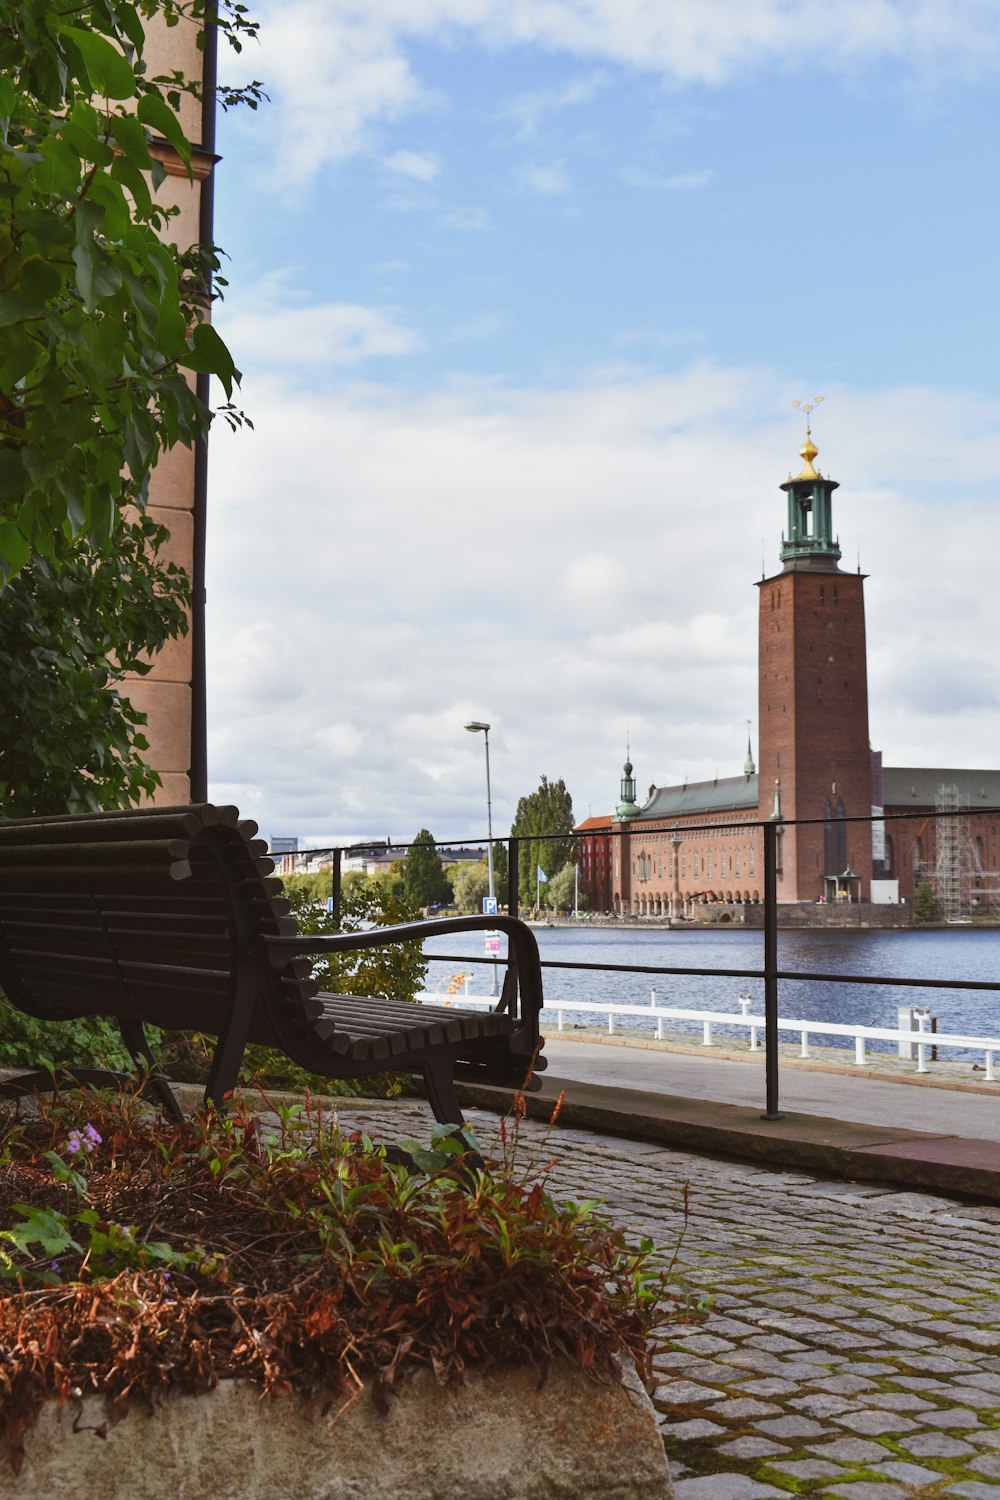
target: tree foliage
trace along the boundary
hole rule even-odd
[[[210,416],[192,388],[187,371],[216,374],[230,399],[238,374],[226,348],[207,320],[206,273],[218,260],[213,249],[169,244],[171,209],[154,197],[166,170],[149,149],[152,138],[164,138],[190,170],[191,151],[177,114],[181,93],[198,91],[178,75],[146,76],[143,21],[157,16],[167,24],[201,24],[207,0],[91,0],[60,8],[45,0],[0,0],[0,502],[0,568],[6,581],[36,554],[59,566],[59,540],[87,536],[95,548],[108,545],[122,504],[143,502],[151,470],[161,452],[179,442],[190,445],[206,429]],[[220,23],[236,44],[248,24],[232,9]]]
[[[573,911],[577,887],[576,866],[571,860],[562,867],[543,889],[543,898],[546,905],[558,910]],[[586,903],[582,890],[579,894],[579,904],[582,908]]]
[[[435,849],[432,836],[428,830],[422,828],[408,849],[404,867],[404,887],[407,900],[416,907],[423,908],[451,903],[453,897],[452,887],[444,873],[441,861]]]
[[[463,862],[453,869],[450,877],[456,905],[463,912],[481,912],[483,898],[489,895],[489,875],[487,862],[483,860],[476,862]]]
[[[185,629],[186,575],[156,557],[168,533],[144,515],[150,473],[163,452],[178,443],[190,445],[206,431],[211,416],[193,388],[192,373],[216,374],[228,395],[224,410],[235,425],[242,419],[230,401],[239,372],[208,320],[209,280],[219,261],[214,248],[170,243],[175,209],[155,197],[166,171],[156,154],[164,140],[190,172],[192,150],[178,122],[181,95],[199,88],[177,74],[149,76],[144,58],[146,24],[203,27],[210,0],[85,0],[61,8],[46,0],[0,0],[0,696],[6,708],[0,739],[0,816],[128,805],[153,790],[159,778],[142,764],[142,718],[119,692],[122,673],[148,671],[147,657]],[[223,3],[219,27],[235,46],[253,29],[240,5]],[[260,86],[253,85],[241,95],[256,105]],[[241,91],[223,91],[224,103],[237,102]]]
[[[942,920],[942,910],[931,883],[925,880],[918,885],[914,895],[913,911],[915,920],[922,922],[933,922]]]
[[[519,893],[522,902],[533,900],[536,886],[536,871],[539,865],[549,879],[572,857],[572,841],[570,837],[574,826],[572,799],[562,779],[552,783],[542,774],[538,790],[519,800],[511,834],[522,838],[519,854]]]
[[[123,672],[147,673],[149,655],[186,628],[186,576],[176,566],[159,563],[156,554],[167,533],[143,513],[117,517],[110,547],[95,546],[85,537],[71,544],[58,537],[55,560],[36,554],[0,594],[0,677],[6,710],[0,736],[0,816],[17,817],[128,805],[153,791],[158,779],[140,758],[148,743],[140,731],[144,719],[118,691]]]

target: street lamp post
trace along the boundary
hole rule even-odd
[[[488,847],[487,851],[489,896],[495,901],[496,894],[495,885],[492,832],[491,796],[489,754],[489,724],[481,721],[470,721],[463,726],[470,733],[482,732],[484,736],[486,772]],[[492,965],[492,986],[491,993],[494,997],[498,992],[496,966]]]

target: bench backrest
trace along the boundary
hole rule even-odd
[[[221,1035],[232,1013],[238,983],[246,983],[248,967],[267,985],[269,1004],[292,1017],[306,1009],[317,988],[302,960],[275,974],[262,958],[262,940],[269,936],[291,936],[297,928],[254,823],[240,820],[236,808],[202,805],[0,822],[0,986],[13,1004],[40,1019],[57,1020],[93,1015],[132,1018],[163,1027]],[[257,1012],[250,1039],[273,1041],[263,1013]]]

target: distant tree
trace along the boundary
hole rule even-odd
[[[550,880],[572,856],[572,841],[569,836],[574,828],[572,800],[562,779],[552,783],[542,774],[538,790],[519,800],[511,833],[524,839],[519,852],[519,892],[522,903],[533,900],[536,886],[536,871],[539,866]]]
[[[562,867],[543,889],[543,899],[546,905],[559,910],[573,910],[577,884],[575,865],[572,860]],[[584,893],[580,891],[580,907],[586,905]]]
[[[509,869],[507,847],[505,843],[498,841],[493,844],[493,857],[496,894],[501,905],[506,905],[508,891]]]
[[[942,911],[934,890],[929,881],[923,881],[916,889],[913,906],[914,916],[917,921],[924,922],[940,921],[942,917]]]
[[[444,873],[441,861],[434,847],[433,838],[428,830],[422,828],[409,847],[404,863],[404,887],[407,900],[420,908],[450,903],[453,898],[452,888]]]
[[[463,863],[454,868],[451,873],[451,881],[456,905],[463,911],[482,912],[482,899],[489,894],[489,884],[488,863],[484,861]]]

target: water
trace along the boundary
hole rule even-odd
[[[1000,931],[963,929],[950,931],[864,932],[841,930],[790,931],[778,933],[778,966],[785,970],[928,979],[1000,981]],[[1000,1031],[1000,992],[952,991],[814,982],[779,982],[779,1013],[782,1018],[812,1019],[896,1028],[899,1006],[929,1006],[940,1031],[995,1037]],[[763,933],[749,930],[629,930],[589,928],[535,928],[543,961],[760,969],[763,959]],[[763,980],[718,977],[649,975],[545,969],[543,975],[546,999],[573,999],[647,1005],[655,985],[658,1005],[736,1011],[738,993],[751,995],[757,1015],[763,1006]],[[427,943],[426,952],[483,957],[482,935],[465,933]],[[444,989],[463,967],[461,962],[433,960],[428,969],[427,990]],[[489,994],[489,969],[479,964],[464,965],[473,995]],[[599,1015],[566,1012],[566,1025],[601,1026]],[[653,1031],[655,1021],[629,1017],[625,1025]],[[698,1023],[671,1021],[670,1030],[699,1030]],[[872,1041],[870,1049],[895,1051],[895,1043]],[[948,1057],[975,1059],[979,1054],[948,1050]],[[815,1038],[817,1045],[844,1045],[843,1039]],[[746,1038],[745,1029],[732,1034]]]

